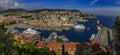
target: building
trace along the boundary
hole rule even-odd
[[[61,17],[59,18],[63,21],[68,21],[70,19],[67,17]]]
[[[48,51],[52,52],[50,51],[56,51],[60,53],[62,55],[64,53],[64,54],[73,55],[84,55],[88,54],[88,55],[92,54],[92,48],[88,45],[87,44],[83,45],[79,43],[73,42],[65,42],[64,44],[59,42],[49,42],[46,44],[45,41],[40,41],[35,45],[38,45],[36,46],[40,48],[45,46],[45,43],[46,45],[46,49],[47,47]],[[63,50],[63,48],[64,48],[64,49]],[[64,51],[65,52],[63,52],[63,51]]]
[[[15,41],[17,41],[23,44],[26,43],[34,44],[36,42],[36,38],[34,37],[29,38],[21,37],[23,38],[19,38]]]
[[[40,41],[35,45],[39,48],[42,48],[44,46],[45,42],[46,41]]]

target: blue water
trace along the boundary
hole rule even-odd
[[[97,19],[99,19],[102,25],[108,28],[112,29],[115,23],[116,17],[112,16],[108,16],[100,15],[96,15],[97,17]]]
[[[89,37],[90,38],[92,34],[96,34],[97,33],[96,20],[98,19],[88,19],[88,22],[77,22],[80,24],[86,25],[84,26],[88,27],[84,30],[80,30],[72,28],[71,30],[67,31],[57,32],[56,30],[55,33],[56,31],[58,35],[65,35],[70,41],[77,42],[84,42],[89,41]],[[41,37],[43,38],[47,38],[51,32],[55,32],[53,31],[51,31],[41,30],[43,31],[39,30],[41,33]],[[89,31],[87,28],[90,28]]]

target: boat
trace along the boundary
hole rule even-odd
[[[92,34],[90,38],[89,39],[90,41],[94,40],[95,36],[95,34]]]
[[[82,22],[87,22],[88,20],[87,19],[83,19]]]
[[[90,30],[90,28],[87,28],[87,30]]]
[[[24,33],[33,34],[37,34],[39,33],[35,30],[31,30],[33,29],[29,28],[24,31],[22,32]]]
[[[84,25],[80,24],[79,25],[75,25],[74,28],[79,29],[85,29],[86,27]]]
[[[50,34],[57,35],[57,34],[58,33],[54,32]]]
[[[55,38],[58,36],[56,32],[52,32],[52,34],[51,32],[49,36],[48,39]]]

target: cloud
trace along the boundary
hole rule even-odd
[[[25,3],[20,1],[25,1],[23,0],[0,0],[0,8],[8,9],[9,8],[14,8],[12,9],[20,8],[29,9],[30,10],[31,9],[36,9],[44,6],[41,6],[41,4],[37,2],[33,3]],[[34,7],[35,8],[33,8],[33,7]]]
[[[100,15],[111,16],[116,16],[120,15],[120,7],[99,7],[95,8],[87,8],[83,10],[84,12],[89,13]]]
[[[97,0],[92,0],[90,4],[91,5],[93,5],[97,2],[99,1]]]
[[[7,6],[8,0],[0,0],[0,7],[6,8]]]
[[[17,2],[19,0],[0,0],[0,7],[1,7],[5,9],[12,8],[21,8],[23,5]]]
[[[9,8],[23,8],[24,6],[23,5],[16,2],[14,2],[14,4]]]

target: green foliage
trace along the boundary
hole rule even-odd
[[[29,12],[36,12],[47,11],[51,12],[54,11],[68,11],[77,12],[81,12],[78,10],[74,9],[74,10],[62,9],[41,9],[37,10],[33,10]]]
[[[5,33],[7,29],[3,27],[5,26],[5,24],[1,24],[0,27],[0,55],[50,55],[48,54],[54,55],[52,54],[56,55],[56,53],[54,52],[50,52],[49,54],[45,48],[37,48],[34,44],[30,44],[26,43],[22,44],[19,42],[17,42],[11,38],[9,34],[6,35]]]
[[[11,22],[8,24],[13,25],[11,24],[16,24],[16,22]]]
[[[120,55],[120,16],[118,16],[115,23],[115,28],[117,32],[117,36],[115,38],[117,39],[115,39],[117,43],[115,45],[115,50],[117,51],[117,55]]]
[[[56,55],[55,51],[52,51],[48,54],[51,55]]]
[[[120,31],[120,16],[118,16],[115,23],[116,28],[119,33]]]
[[[56,41],[58,42],[62,42],[63,44],[63,39],[61,38],[57,38]]]
[[[22,16],[19,18],[26,18],[27,19],[32,17],[30,16]]]
[[[7,54],[11,55],[15,55],[17,52],[14,47],[13,44],[13,42],[14,40],[10,38],[10,35],[6,35],[5,33],[7,29],[3,27],[6,25],[5,24],[1,24],[0,27],[0,55],[7,55]]]
[[[9,9],[1,11],[1,13],[5,13],[9,12],[13,13],[18,12],[26,12],[28,11],[21,8],[16,8],[18,9]]]
[[[56,55],[61,55],[59,52],[55,51]]]
[[[45,48],[37,48],[35,45],[26,43],[24,44],[22,44],[18,42],[14,42],[14,46],[16,46],[18,51],[20,55],[47,55],[47,52]]]
[[[110,55],[108,53],[102,52],[102,53],[97,54],[99,55]]]

